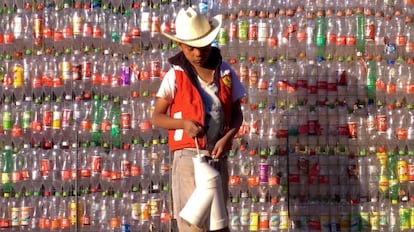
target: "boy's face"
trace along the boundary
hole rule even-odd
[[[185,44],[179,43],[178,46],[185,56],[190,63],[195,67],[201,67],[208,59],[210,55],[211,51],[211,45],[208,45],[204,47],[199,48],[190,46]]]

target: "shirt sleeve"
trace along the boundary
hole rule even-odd
[[[171,102],[174,97],[175,91],[175,73],[174,69],[171,68],[165,75],[161,83],[157,93],[156,96],[160,98],[162,98],[168,101],[169,102]]]

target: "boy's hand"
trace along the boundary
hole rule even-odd
[[[187,134],[189,136],[192,138],[194,138],[203,135],[204,133],[203,127],[199,124],[198,123],[191,120],[188,120],[184,119],[184,130]]]
[[[224,153],[225,149],[226,143],[225,139],[221,138],[223,139],[218,140],[213,149],[211,152],[211,157],[214,159],[219,159],[222,154]]]

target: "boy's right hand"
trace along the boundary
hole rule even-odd
[[[192,138],[194,138],[200,136],[204,134],[204,130],[202,126],[198,123],[194,121],[190,120],[184,119],[184,128],[185,133]]]

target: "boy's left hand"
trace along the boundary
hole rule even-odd
[[[211,152],[211,157],[214,159],[219,159],[223,154],[225,150],[226,144],[226,143],[225,139],[221,138],[223,139],[218,140],[213,149]]]

